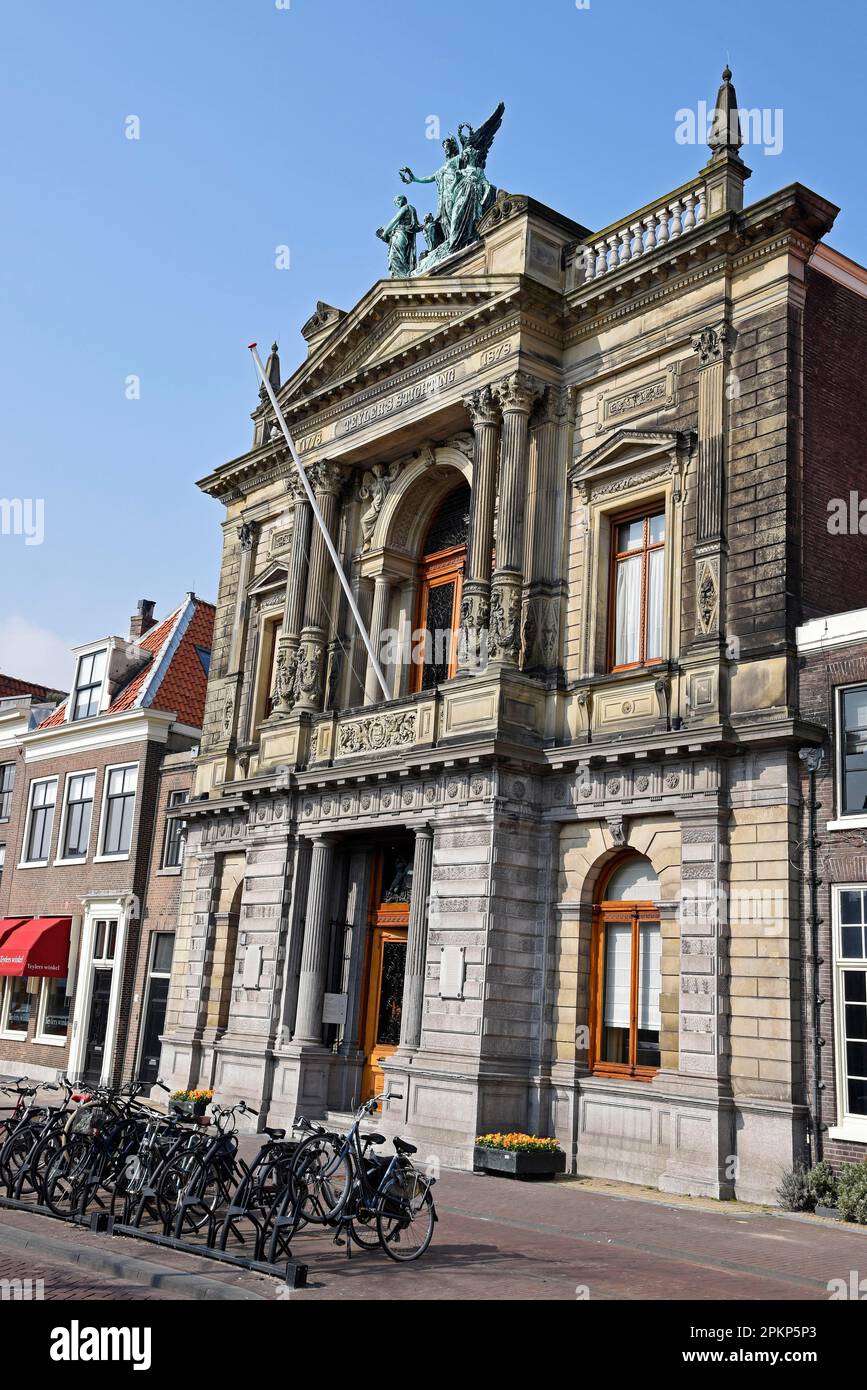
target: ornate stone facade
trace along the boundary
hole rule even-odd
[[[798,696],[789,646],[802,582],[786,529],[807,523],[786,512],[807,463],[793,443],[789,392],[799,373],[804,267],[837,210],[797,184],[744,210],[745,165],[721,148],[686,190],[595,243],[584,227],[528,198],[501,194],[478,224],[479,238],[431,275],[381,281],[351,310],[310,321],[315,349],[278,392],[383,670],[391,698],[384,699],[305,500],[295,492],[282,609],[254,608],[250,597],[273,561],[256,539],[283,516],[292,465],[263,404],[254,415],[254,447],[201,482],[227,508],[226,543],[206,730],[191,813],[185,894],[165,1042],[165,1074],[250,1098],[273,1123],[345,1109],[378,1067],[402,1099],[388,1102],[382,1126],[407,1133],[440,1161],[468,1166],[475,1133],[505,1126],[558,1134],[573,1170],[657,1184],[666,1190],[773,1200],[780,1165],[803,1152],[807,1111],[799,1023],[799,907],[791,855],[797,832]],[[610,869],[631,853],[657,880],[659,1063],[642,1079],[599,1066],[596,910]],[[395,842],[413,868],[399,1026],[383,1054],[369,1044],[376,857]],[[422,558],[432,522],[452,494],[469,483],[471,496],[454,650],[425,684],[410,642],[437,576]],[[655,527],[654,649],[616,660],[618,537],[635,517]],[[225,913],[237,913],[233,955],[214,955]],[[252,549],[238,550],[237,528],[250,527]]]

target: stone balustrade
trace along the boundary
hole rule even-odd
[[[579,283],[588,283],[643,257],[686,234],[706,220],[705,185],[698,184],[669,196],[658,205],[633,214],[578,249],[576,256]]]

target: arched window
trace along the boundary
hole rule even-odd
[[[418,658],[413,665],[413,691],[431,689],[454,674],[457,667],[457,641],[469,519],[470,487],[463,481],[444,501],[435,515],[427,532],[419,568],[419,596],[416,629],[425,634],[423,642],[416,643]]]
[[[659,881],[650,863],[644,856],[632,855],[619,859],[600,885],[599,901],[595,904],[591,958],[591,1067],[596,1074],[650,1079],[660,1064],[661,937],[658,907]]]

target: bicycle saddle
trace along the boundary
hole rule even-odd
[[[364,1142],[369,1145],[378,1145],[386,1143],[385,1135],[375,1134],[368,1134],[364,1136]]]
[[[274,1141],[282,1140],[285,1136],[286,1132],[285,1128],[273,1128],[265,1126],[264,1132]]]
[[[417,1152],[417,1147],[399,1138],[395,1137],[393,1141],[395,1150],[399,1153],[409,1155]]]

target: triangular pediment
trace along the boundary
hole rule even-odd
[[[313,347],[308,358],[280,388],[280,404],[284,410],[338,386],[348,390],[403,367],[415,357],[440,350],[451,336],[471,332],[478,316],[487,313],[491,304],[519,288],[516,276],[484,276],[442,277],[433,276],[409,280],[380,280],[352,310],[335,321],[333,329]]]
[[[268,565],[264,571],[248,586],[247,593],[251,596],[264,593],[268,591],[285,585],[287,581],[287,569],[285,563],[276,561]]]
[[[575,460],[572,470],[573,482],[583,482],[620,472],[626,472],[643,465],[655,458],[668,456],[675,461],[690,453],[693,437],[690,432],[650,429],[638,430],[620,429],[610,433],[599,443]]]

